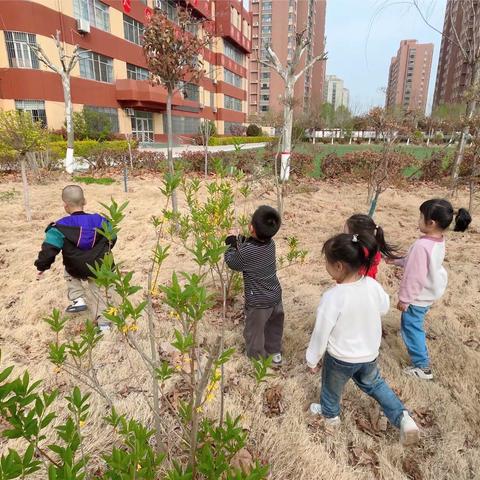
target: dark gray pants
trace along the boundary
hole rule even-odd
[[[263,357],[265,358],[273,354],[281,353],[284,321],[284,313],[282,301],[272,307],[264,308],[260,308],[245,306],[245,320],[244,337],[246,344],[246,350],[247,356],[256,358]]]

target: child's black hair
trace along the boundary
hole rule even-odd
[[[472,220],[472,218],[469,212],[469,211],[464,208],[460,208],[455,218],[455,224],[454,231],[458,232],[462,232],[466,231]]]
[[[344,234],[338,234],[326,241],[322,248],[322,252],[325,256],[328,262],[332,264],[339,261],[346,265],[351,272],[356,272],[363,268],[368,271],[378,250],[378,246],[374,236],[367,234]]]
[[[420,207],[420,211],[423,215],[425,222],[431,221],[435,221],[442,230],[445,230],[449,227],[453,220],[454,214],[454,210],[451,204],[448,200],[435,198],[424,202]],[[471,222],[472,218],[468,211],[466,209],[460,208],[455,218],[455,224],[454,231],[458,231],[462,232],[466,230]]]
[[[349,233],[361,235],[366,234],[373,236],[377,243],[379,251],[386,257],[390,259],[397,259],[401,257],[397,255],[398,249],[395,245],[387,243],[385,239],[384,232],[381,226],[377,225],[370,216],[363,214],[355,214],[348,218],[346,222]]]
[[[255,234],[259,241],[269,241],[278,231],[281,225],[281,218],[277,210],[269,206],[264,205],[257,208],[252,217],[251,223],[255,231]]]

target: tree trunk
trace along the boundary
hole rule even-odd
[[[169,90],[167,96],[167,128],[168,144],[167,153],[169,172],[173,176],[175,172],[174,168],[173,155],[173,142],[172,119],[172,103],[173,91]],[[178,208],[177,193],[175,188],[172,193],[172,209],[174,214],[178,214]]]
[[[375,192],[375,194],[371,203],[368,215],[369,217],[373,217],[373,216],[375,213],[378,201],[379,195],[380,195],[380,191],[378,188]]]
[[[471,214],[473,213],[474,200],[475,190],[475,182],[472,178],[469,183],[469,205],[468,209]]]
[[[294,79],[292,78],[286,83],[284,113],[284,129],[282,143],[281,162],[280,181],[285,182],[289,180],[290,170],[290,160],[292,144],[293,114],[293,95]]]
[[[24,205],[27,221],[29,222],[32,220],[30,204],[29,193],[29,188],[27,176],[26,171],[26,162],[23,156],[20,162],[21,166],[21,174],[22,178],[23,190]]]
[[[70,76],[64,72],[61,76],[64,95],[65,109],[65,115],[67,135],[67,148],[65,162],[65,168],[68,173],[73,173],[74,169],[74,130],[72,114],[73,116],[73,110],[71,98]]]
[[[454,193],[457,187],[460,168],[463,161],[466,144],[469,133],[469,126],[467,125],[462,130],[452,170],[452,193]],[[472,67],[472,75],[469,87],[474,91],[471,100],[468,101],[466,107],[466,116],[469,121],[472,118],[475,112],[477,103],[476,96],[478,93],[476,90],[480,82],[480,61],[476,60]]]

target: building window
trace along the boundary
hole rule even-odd
[[[98,0],[74,0],[74,16],[77,20],[82,19],[89,21],[94,26],[105,31],[110,31],[109,6]]]
[[[131,64],[127,63],[127,77],[128,79],[137,80],[148,80],[149,78],[149,72],[147,69]]]
[[[188,83],[184,82],[180,87],[179,89],[182,93],[183,97],[187,100],[197,102],[199,101],[199,86],[191,83]]]
[[[242,111],[242,101],[239,99],[226,95],[224,95],[224,108],[237,111]]]
[[[242,88],[242,77],[227,69],[224,69],[224,81],[239,88]]]
[[[269,106],[265,105],[262,105],[260,108],[261,111],[264,112],[268,112],[269,110]]]
[[[224,124],[224,134],[229,135],[236,135],[240,132],[245,128],[242,123],[236,122],[231,122],[225,121]]]
[[[224,51],[225,55],[237,63],[243,66],[245,61],[245,56],[239,49],[229,42],[225,40],[224,45],[225,43]]]
[[[80,68],[80,74],[82,78],[103,82],[112,83],[113,81],[113,59],[93,52],[85,51],[81,51],[79,62]]]
[[[272,9],[272,2],[270,1],[264,1],[262,5],[262,11],[271,11]]]
[[[174,134],[198,134],[200,125],[199,118],[195,117],[188,117],[178,116],[172,115],[172,129]],[[167,116],[163,114],[164,127],[164,131],[167,132]]]
[[[40,122],[45,128],[47,125],[47,120],[45,108],[45,102],[36,100],[15,100],[15,106],[16,110],[23,112],[28,112],[32,118],[36,122]]]
[[[32,52],[29,45],[36,45],[36,35],[18,32],[5,31],[5,38],[9,62],[9,66],[12,68],[22,68],[39,69],[39,63],[37,57]]]
[[[156,7],[160,9],[166,13],[168,19],[169,19],[174,22],[178,22],[177,11],[177,6],[175,1],[173,0],[156,0]]]
[[[263,14],[262,17],[262,24],[271,24],[272,20],[272,15],[270,14]]]
[[[270,26],[262,26],[262,30],[261,28],[262,35],[269,34],[271,34],[272,30],[272,27]]]
[[[123,16],[124,34],[125,39],[137,44],[137,45],[141,45],[143,40],[144,28],[143,24],[132,18],[124,14]]]
[[[118,112],[116,108],[102,107],[90,106],[84,105],[84,109],[95,112],[105,114],[107,115],[110,121],[111,127],[111,131],[116,133],[119,132],[119,127]]]

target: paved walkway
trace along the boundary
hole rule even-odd
[[[185,152],[204,152],[204,146],[192,145],[173,146],[173,157],[179,157]],[[226,145],[224,146],[208,146],[208,152],[234,151],[236,146],[232,145]],[[242,150],[255,149],[264,147],[267,143],[252,143],[248,144],[240,144]],[[162,147],[156,148],[141,147],[140,150],[145,151],[150,151],[154,152],[163,153],[166,157],[167,153],[167,148]]]

